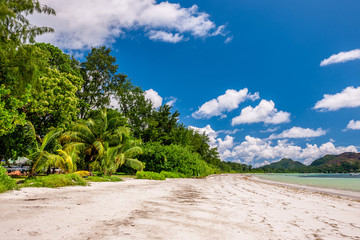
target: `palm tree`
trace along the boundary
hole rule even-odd
[[[102,171],[105,175],[114,173],[120,167],[125,164],[127,166],[139,171],[143,170],[143,165],[140,161],[135,158],[137,155],[142,154],[142,149],[139,147],[140,141],[136,140],[133,140],[129,138],[131,132],[129,128],[124,127],[118,128],[113,136],[112,141],[115,141],[116,138],[118,138],[118,145],[113,147],[109,147],[109,143],[105,141],[105,148],[106,150],[104,155],[98,161],[94,162],[93,167],[98,169]]]
[[[49,159],[52,158],[52,154],[47,151],[46,149],[49,145],[50,144],[60,136],[62,132],[62,130],[56,129],[53,130],[48,133],[42,138],[36,134],[36,132],[34,126],[29,122],[27,122],[26,127],[28,131],[27,132],[31,137],[34,141],[34,143],[33,147],[30,151],[30,153],[28,157],[31,161],[32,166],[31,169],[30,176],[32,176],[37,172],[45,167]]]
[[[118,167],[124,164],[131,166],[136,169],[142,169],[142,163],[133,158],[135,154],[141,154],[141,148],[137,146],[141,143],[137,140],[130,139],[131,131],[128,127],[120,126],[125,122],[115,114],[108,114],[107,109],[101,110],[98,118],[94,120],[90,119],[84,122],[74,125],[71,130],[67,132],[61,137],[61,141],[65,144],[64,148],[69,149],[76,149],[79,151],[83,152],[87,155],[86,162],[87,167],[90,171],[90,168],[100,170],[107,173],[112,173],[116,171]]]

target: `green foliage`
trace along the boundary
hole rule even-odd
[[[21,186],[22,187],[40,187],[55,188],[69,186],[73,186],[77,185],[82,186],[86,186],[87,184],[85,180],[80,176],[77,174],[74,173],[70,174],[55,174],[47,176],[33,177],[27,179]]]
[[[158,143],[149,142],[142,146],[143,150],[143,154],[139,158],[139,160],[145,163],[146,169],[148,171],[160,172],[162,171],[177,172],[183,174],[187,177],[193,177],[206,176],[210,174],[215,173],[215,169],[209,166],[206,162],[202,160],[199,154],[193,152],[187,148],[179,145],[173,145],[165,146]]]
[[[86,168],[102,172],[105,174],[111,174],[124,164],[137,170],[142,170],[142,163],[135,158],[138,155],[142,153],[142,149],[139,146],[141,142],[131,137],[131,130],[124,126],[120,126],[125,123],[124,119],[115,112],[110,110],[108,115],[107,109],[104,109],[92,115],[97,116],[96,120],[89,119],[83,123],[79,123],[73,126],[71,130],[65,133],[61,138],[65,149],[76,149],[81,152],[83,152],[88,156],[85,160]]]
[[[136,177],[139,179],[143,179],[156,180],[166,180],[165,176],[163,174],[155,172],[145,171],[139,171],[136,173]]]
[[[53,29],[45,27],[39,27],[32,25],[29,21],[25,16],[32,14],[35,12],[55,15],[55,10],[51,8],[46,5],[40,4],[40,1],[36,0],[2,0],[0,3],[0,41],[9,40],[15,41],[30,42],[34,42],[36,36],[48,32],[53,32]]]
[[[78,111],[79,111],[77,107],[79,102],[76,93],[80,87],[82,79],[73,75],[66,73],[62,73],[55,69],[49,69],[40,79],[41,85],[39,89],[33,89],[30,101],[26,108],[27,112],[27,119],[33,123],[38,133],[44,136],[48,130],[52,128],[67,128],[71,122],[77,119]]]
[[[221,172],[228,173],[244,173],[251,172],[252,168],[251,169],[251,165],[244,164],[233,162],[229,162],[221,161],[218,166],[218,167]]]
[[[29,92],[27,89],[23,96],[18,98],[13,95],[11,90],[4,85],[0,85],[0,136],[11,133],[15,130],[16,126],[25,124],[25,119],[26,115],[23,113],[19,113],[18,109],[24,105],[27,100],[29,96]]]
[[[17,187],[16,181],[6,174],[7,173],[6,169],[0,166],[0,193],[2,193],[6,191],[16,189]]]
[[[94,182],[117,182],[122,181],[122,179],[118,177],[114,176],[108,176],[102,175],[104,176],[92,176],[85,178],[87,181]]]
[[[161,174],[166,178],[184,178],[187,177],[183,174],[174,172],[161,171],[160,174]]]
[[[58,161],[53,154],[49,153],[48,149],[50,144],[58,138],[62,134],[62,130],[55,129],[46,134],[43,139],[37,135],[34,127],[29,121],[26,126],[28,130],[26,130],[31,137],[33,142],[32,147],[28,156],[28,159],[31,160],[31,171],[30,175],[33,176],[37,172],[38,172],[44,168],[50,167],[54,164],[55,166],[59,166],[57,162],[55,165],[53,161]]]
[[[113,86],[115,86],[119,80],[123,78],[123,75],[115,73],[118,69],[118,65],[115,64],[116,58],[110,55],[111,49],[104,47],[100,47],[96,48],[92,48],[88,55],[86,57],[86,61],[81,64],[81,73],[85,82],[82,86],[82,90],[78,92],[78,96],[84,104],[83,105],[81,111],[81,117],[83,118],[87,117],[88,111],[91,109],[97,108],[100,109],[108,106],[110,102],[110,95],[111,95]]]

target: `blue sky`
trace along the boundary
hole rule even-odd
[[[359,131],[360,127],[360,89],[359,84],[360,66],[360,1],[317,1],[241,0],[197,0],[168,1],[141,0],[79,0],[75,3],[69,0],[41,1],[57,9],[57,17],[34,16],[33,21],[38,25],[49,25],[55,28],[56,34],[42,36],[39,40],[47,41],[80,56],[92,46],[110,45],[119,63],[120,72],[127,74],[136,84],[149,91],[148,96],[157,104],[173,100],[173,108],[181,113],[180,121],[200,131],[206,131],[210,136],[212,146],[218,146],[223,160],[243,162],[257,166],[279,160],[283,157],[290,157],[308,164],[322,155],[340,153],[344,151],[357,151],[360,147]]]

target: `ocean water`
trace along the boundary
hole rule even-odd
[[[256,176],[263,179],[281,182],[312,186],[338,189],[356,191],[360,192],[360,175],[348,174],[256,174]]]

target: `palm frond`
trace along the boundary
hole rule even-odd
[[[98,153],[99,156],[102,156],[103,155],[105,150],[102,142],[98,141],[95,141],[93,144],[93,148],[95,148]]]
[[[52,130],[48,133],[47,133],[43,139],[42,144],[40,148],[41,151],[43,151],[49,143],[50,144],[53,140],[57,139],[60,135],[61,135],[62,131],[63,130],[55,129],[53,130]]]
[[[131,159],[126,159],[125,164],[127,166],[138,171],[142,171],[143,169],[143,165],[141,161],[140,163],[140,161],[136,159],[133,159],[129,158]]]
[[[129,149],[124,152],[124,155],[129,158],[132,158],[143,153],[142,148],[138,147],[133,147]]]

